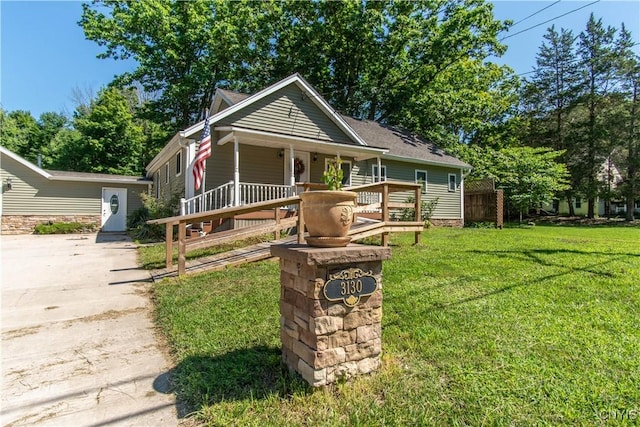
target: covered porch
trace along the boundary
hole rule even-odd
[[[355,144],[351,141],[342,143],[229,126],[217,126],[211,130],[214,137],[212,156],[208,158],[203,188],[196,193],[193,186],[192,163],[191,159],[186,181],[185,198],[181,200],[181,215],[187,215],[229,207],[234,207],[291,197],[311,188],[319,188],[323,184],[321,178],[328,161],[335,158],[341,159],[344,172],[343,184],[347,187],[351,185],[351,175],[357,161],[376,159],[378,166],[377,171],[382,171],[380,156],[387,151],[384,149]],[[196,144],[190,144],[190,152],[194,153],[189,159],[195,158]]]

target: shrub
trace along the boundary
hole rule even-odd
[[[39,234],[43,235],[52,234],[68,234],[88,232],[92,232],[96,231],[97,227],[95,224],[86,224],[75,222],[66,223],[64,222],[57,223],[53,223],[39,224],[35,227],[34,234]]]
[[[425,222],[425,226],[429,227],[431,225],[430,220],[435,210],[439,200],[438,196],[436,198],[429,201],[421,200],[421,219]],[[399,221],[415,221],[415,208],[406,208],[402,210]],[[404,203],[414,203],[416,199],[412,196],[406,199]]]
[[[174,194],[169,201],[160,200],[152,196],[142,192],[140,195],[143,205],[142,207],[132,212],[128,217],[128,226],[134,238],[143,241],[159,241],[164,240],[165,228],[163,225],[152,225],[145,223],[149,220],[175,216],[179,210],[179,203],[180,195]]]

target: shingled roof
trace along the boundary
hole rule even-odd
[[[343,119],[366,141],[368,145],[389,149],[388,155],[406,158],[409,160],[417,160],[434,164],[439,164],[464,168],[470,168],[470,165],[448,154],[442,149],[416,135],[396,127],[386,126],[374,121],[356,119],[351,117],[343,116]]]
[[[424,162],[430,164],[443,165],[464,168],[471,168],[470,165],[448,154],[444,150],[416,135],[396,127],[386,126],[374,121],[356,119],[352,117],[341,115],[350,127],[371,147],[384,148],[390,150],[385,157],[397,157],[409,160]],[[228,100],[235,104],[245,99],[250,95],[222,89],[218,89]]]

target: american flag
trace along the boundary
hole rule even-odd
[[[202,184],[205,168],[205,160],[210,157],[212,152],[211,147],[211,138],[208,112],[207,111],[202,136],[200,143],[199,148],[194,161],[193,173],[195,181],[195,189],[198,190]]]

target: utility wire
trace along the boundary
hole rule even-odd
[[[540,26],[548,23],[557,19],[565,16],[592,5],[601,1],[602,0],[596,0],[588,4],[575,9],[545,21],[515,33],[504,37],[498,40],[501,41],[520,34]]]
[[[521,19],[513,24],[512,24],[511,28],[530,18],[547,9],[559,3],[560,3],[561,0],[558,0],[556,1],[550,5],[546,6],[543,8]]]
[[[521,76],[533,73],[534,73],[538,70],[533,70],[529,71],[517,74],[517,76]],[[568,64],[570,65],[578,63],[582,61],[579,59],[575,59],[577,60],[569,61]],[[629,48],[632,48],[636,46],[640,45],[640,42],[637,42],[629,46]]]

